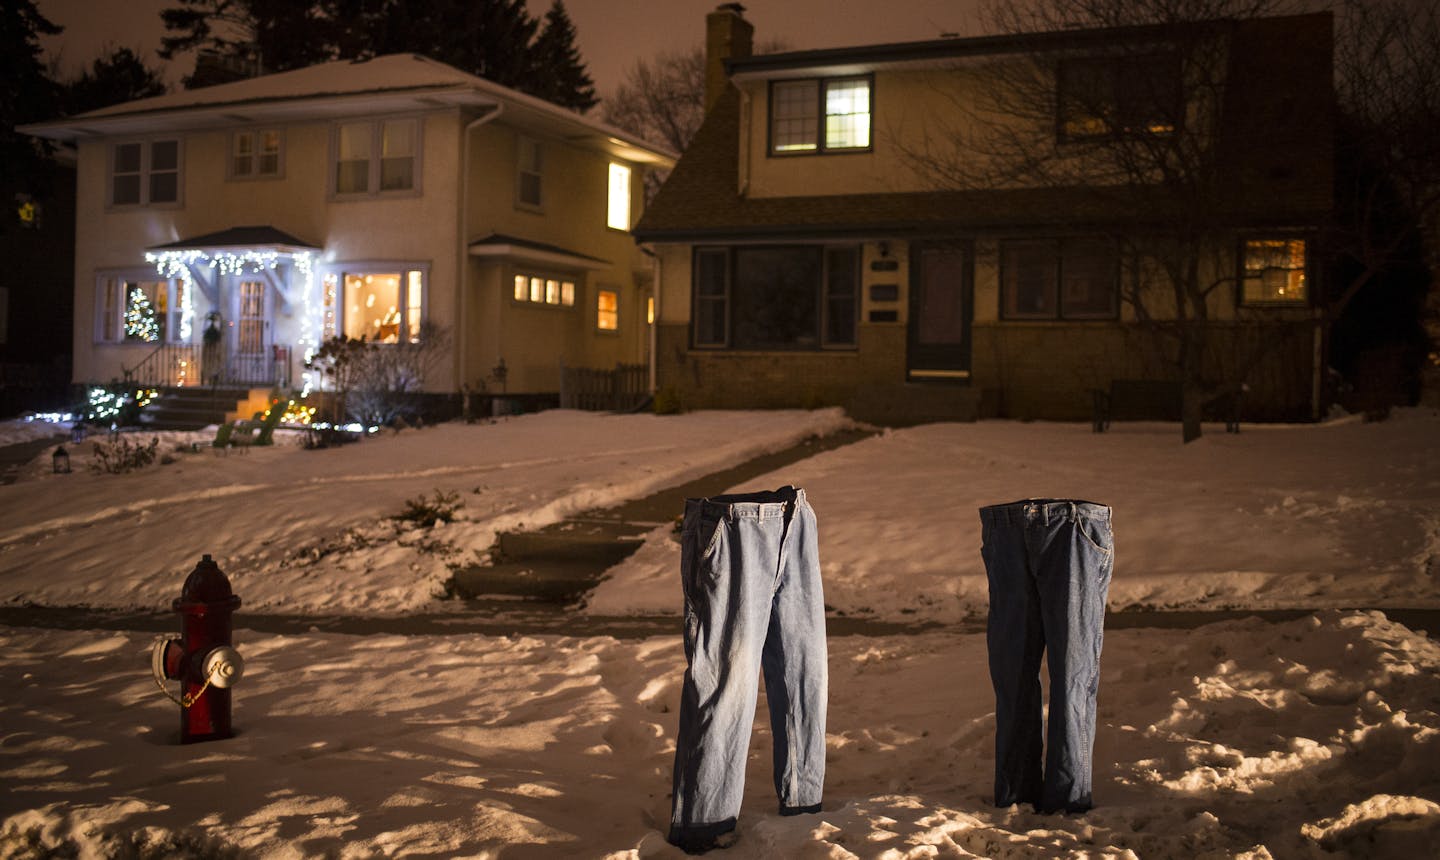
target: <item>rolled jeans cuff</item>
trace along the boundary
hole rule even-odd
[[[811,805],[797,806],[791,806],[781,805],[778,813],[782,816],[791,816],[817,813],[821,811],[822,803],[816,803]]]
[[[668,837],[668,841],[690,854],[702,853],[714,847],[717,839],[737,827],[737,819],[732,817],[723,821],[710,824],[691,825],[681,826],[672,824]]]

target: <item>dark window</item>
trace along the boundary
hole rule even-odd
[[[179,200],[180,178],[180,149],[178,140],[156,140],[158,141],[115,144],[112,151],[110,186],[110,205],[142,205],[156,203],[174,203]]]
[[[1113,245],[1101,239],[1007,241],[1001,244],[1002,317],[1009,319],[1115,319],[1118,315],[1118,273],[1117,256]]]
[[[727,315],[727,272],[728,252],[719,248],[696,251],[694,268],[695,276],[694,337],[696,346],[721,347],[726,346],[728,338]]]
[[[871,146],[872,79],[865,77],[781,81],[773,83],[770,90],[770,144],[772,153],[791,154],[868,150]]]
[[[855,345],[858,304],[859,248],[812,246],[764,246],[727,249],[698,249],[694,257],[694,342],[697,347],[725,347],[750,350],[811,350],[829,347],[849,347]]]
[[[1182,98],[1179,58],[1169,54],[1075,59],[1062,61],[1057,68],[1059,132],[1062,139],[1079,140],[1102,137],[1171,134],[1180,126]]]

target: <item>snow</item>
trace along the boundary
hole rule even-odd
[[[988,604],[977,508],[1032,497],[1087,499],[1112,506],[1117,556],[1109,598],[1110,608],[1289,608],[1440,605],[1440,419],[1414,410],[1383,424],[1348,419],[1317,425],[1247,427],[1238,435],[1211,432],[1189,445],[1180,446],[1174,425],[1136,423],[1094,435],[1087,425],[1001,422],[929,425],[894,431],[808,459],[732,489],[755,490],[791,483],[804,488],[817,515],[826,602],[840,615],[950,622],[983,615]],[[592,597],[587,610],[596,613],[673,613],[677,587],[672,582],[678,535],[658,528],[634,556],[617,566]]]
[[[765,700],[759,701],[738,835],[726,858],[1114,857],[1417,857],[1432,854],[1440,823],[1440,644],[1375,612],[1321,607],[1440,606],[1440,415],[1412,410],[1389,422],[1253,428],[1182,447],[1174,426],[1126,425],[1100,437],[1079,425],[987,422],[896,430],[799,462],[736,489],[800,484],[818,512],[827,599],[836,614],[941,622],[925,633],[831,637],[826,801],[819,815],[776,816]],[[0,857],[380,856],[681,858],[664,840],[684,656],[679,633],[628,639],[564,636],[269,634],[245,627],[245,612],[403,614],[448,611],[433,594],[448,564],[480,560],[499,529],[540,524],[651,492],[848,423],[827,410],[614,417],[561,411],[382,435],[352,446],[305,452],[293,436],[249,453],[179,452],[204,434],[160,434],[173,462],[115,476],[88,472],[89,443],[74,448],[76,473],[54,476],[43,453],[0,490],[0,603],[156,609],[167,605],[201,552],[213,552],[244,600],[234,641],[247,666],[235,693],[235,739],[179,746],[178,710],[147,676],[152,633],[0,627]],[[994,727],[984,637],[965,621],[984,608],[975,507],[1032,495],[1086,497],[1115,507],[1117,558],[1111,605],[1306,607],[1314,611],[1282,624],[1250,618],[1189,629],[1123,628],[1106,631],[1095,754],[1095,810],[1065,817],[989,806]],[[591,595],[586,611],[678,614],[675,547],[663,528]],[[458,493],[461,519],[427,531],[392,520],[411,498]],[[0,439],[26,432],[1,422]]]

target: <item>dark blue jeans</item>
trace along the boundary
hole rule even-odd
[[[781,815],[820,811],[825,770],[825,729],[828,688],[826,635],[815,517],[801,490],[786,486],[778,491],[687,500],[682,530],[681,576],[685,599],[684,647],[688,665],[683,684],[676,749],[670,841],[691,852],[707,849],[719,836],[735,828],[742,800],[745,768],[758,691],[757,674],[764,673],[773,738],[774,779]]]
[[[1092,757],[1106,596],[1113,569],[1113,539],[1110,508],[1081,500],[1033,499],[981,508],[984,559],[988,577],[990,601],[987,632],[990,671],[996,697],[996,746],[995,805],[1030,803],[1040,812],[1082,812],[1092,807]],[[1040,662],[1047,650],[1050,681],[1047,743],[1042,743],[1042,696],[1039,678]]]

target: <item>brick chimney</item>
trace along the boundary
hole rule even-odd
[[[753,25],[743,18],[744,7],[739,3],[724,3],[706,16],[706,57],[705,106],[707,113],[724,91],[729,82],[724,66],[725,59],[747,57],[752,55]]]

